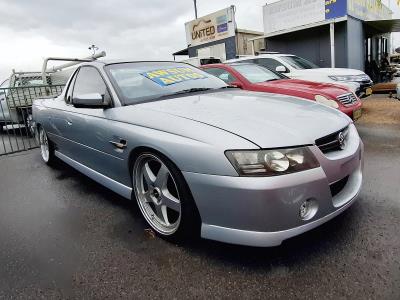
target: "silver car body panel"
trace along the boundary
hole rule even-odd
[[[173,98],[127,106],[122,106],[100,62],[87,63],[96,67],[103,76],[114,100],[114,107],[106,109],[78,108],[64,102],[65,90],[59,98],[36,100],[33,106],[33,115],[37,125],[44,127],[51,141],[55,143],[58,157],[88,176],[127,198],[131,199],[132,179],[130,163],[137,149],[149,148],[160,152],[170,159],[181,171],[188,184],[202,219],[202,237],[233,243],[257,246],[270,246],[279,244],[285,239],[319,225],[344,210],[353,202],[361,187],[362,154],[363,146],[356,129],[347,116],[334,109],[309,101],[287,96],[247,92],[238,89],[178,96]],[[321,166],[317,168],[292,174],[270,177],[240,177],[225,155],[226,150],[290,147],[307,145],[317,158]],[[315,140],[343,129],[349,125],[349,131],[346,149],[324,154],[315,144]],[[310,220],[304,222],[299,216],[299,207],[306,199],[316,199],[319,206],[317,214]],[[331,197],[330,184],[349,176],[346,186],[337,196]],[[113,144],[121,139],[128,141],[125,149],[116,148]]]
[[[309,146],[316,155],[322,167],[297,173],[267,178],[263,177],[251,178],[247,177],[207,176],[203,174],[184,172],[185,177],[196,200],[203,222],[201,233],[203,237],[231,243],[259,246],[276,246],[286,239],[311,229],[331,219],[353,203],[357,197],[361,188],[363,163],[362,159],[363,147],[361,140],[356,138],[357,143],[349,147],[350,156],[342,156],[338,151],[336,157],[327,158],[316,146]],[[304,221],[299,216],[300,204],[309,199],[317,200],[318,206],[317,214],[310,220]],[[347,176],[350,176],[343,190],[333,197],[331,196],[330,185]]]
[[[74,160],[63,154],[58,151],[55,151],[55,155],[63,161],[82,173],[99,183],[120,195],[128,199],[131,199],[132,192],[132,188],[124,185],[84,165]]]

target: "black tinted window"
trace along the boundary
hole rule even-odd
[[[285,78],[285,77],[259,65],[253,64],[238,64],[234,66],[233,67],[233,68],[249,81],[252,83],[257,83],[269,81],[277,80]]]
[[[230,83],[236,80],[236,78],[229,72],[224,69],[216,68],[208,68],[203,70],[208,73],[217,77],[227,83]]]
[[[73,91],[74,96],[78,95],[94,93],[98,93],[105,96],[107,88],[102,78],[99,73],[95,68],[91,67],[82,67],[79,71],[77,75]]]
[[[260,58],[255,60],[255,63],[265,67],[272,70],[276,70],[276,67],[281,66],[282,66],[282,63],[274,59],[268,58]]]

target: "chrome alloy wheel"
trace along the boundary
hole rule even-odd
[[[134,189],[140,210],[145,218],[154,230],[163,235],[171,235],[179,228],[181,217],[181,201],[175,179],[166,165],[156,156],[150,153],[146,153],[139,156],[136,161],[133,169]]]
[[[40,128],[39,137],[39,142],[41,153],[42,159],[47,163],[49,160],[50,154],[49,150],[49,146],[47,136],[43,128]]]

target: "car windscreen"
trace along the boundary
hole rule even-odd
[[[281,56],[280,58],[286,62],[291,66],[296,69],[309,69],[320,68],[317,65],[303,58],[295,56]]]
[[[276,80],[283,79],[287,77],[285,76],[281,75],[261,66],[254,64],[238,64],[236,65],[232,65],[232,67],[250,82],[253,83],[257,83]]]
[[[154,100],[187,92],[195,91],[221,89],[227,86],[223,81],[199,69],[183,63],[163,62],[135,62],[131,63],[120,63],[107,65],[105,69],[116,90],[124,105],[129,105]]]

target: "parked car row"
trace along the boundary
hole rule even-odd
[[[273,53],[271,54],[262,54],[258,56],[246,57],[230,60],[230,62],[254,62],[270,69],[274,69],[279,72],[284,73],[289,77],[319,82],[329,82],[344,86],[348,88],[359,96],[364,97],[372,94],[372,81],[367,74],[359,70],[344,68],[321,68],[313,63],[295,55],[287,54]]]
[[[314,228],[343,212],[356,200],[362,184],[363,144],[351,119],[339,110],[355,118],[360,105],[359,99],[345,87],[286,78],[281,74],[244,61],[234,63],[203,66],[206,72],[184,63],[166,62],[97,61],[82,63],[72,75],[60,96],[50,99],[39,99],[34,102],[32,109],[42,160],[50,165],[58,158],[105,186],[126,198],[136,201],[145,220],[158,235],[168,240],[179,241],[197,236],[229,243],[257,246],[274,246],[289,238]],[[341,99],[341,94],[352,99]]]

